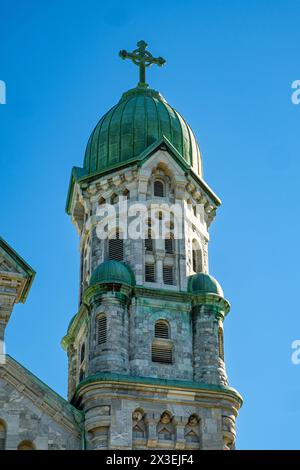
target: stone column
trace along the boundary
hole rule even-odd
[[[145,422],[148,428],[148,434],[147,447],[151,449],[153,449],[157,448],[157,439],[158,441],[157,434],[157,425],[160,419],[160,414],[158,413],[146,413],[145,418]]]
[[[164,243],[164,240],[156,240],[156,249],[155,256],[156,264],[155,262],[156,268],[156,283],[160,284],[161,286],[164,284],[163,279],[163,263],[165,256],[165,250],[160,249],[160,246],[163,241]]]
[[[179,449],[181,450],[185,448],[185,427],[188,421],[189,420],[185,417],[181,416],[175,416],[173,419],[176,429],[176,434],[175,449]]]

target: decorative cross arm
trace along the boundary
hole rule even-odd
[[[144,88],[148,87],[145,81],[146,67],[150,67],[151,65],[155,64],[159,66],[163,66],[166,61],[162,57],[154,58],[150,52],[146,50],[148,45],[145,41],[142,40],[137,43],[138,48],[132,52],[128,52],[125,50],[121,50],[118,55],[123,59],[130,59],[135,64],[139,67],[139,81],[138,86]]]

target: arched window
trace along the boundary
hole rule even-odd
[[[82,368],[80,369],[79,378],[79,382],[82,382],[84,380],[85,376],[85,372],[84,368]]]
[[[123,243],[123,239],[121,238],[121,234],[119,230],[117,229],[113,237],[108,239],[108,259],[111,260],[123,261],[124,253]]]
[[[163,265],[163,281],[165,285],[174,285],[174,266],[169,262],[171,261],[166,260],[166,264]],[[167,234],[164,242],[165,246],[165,251],[166,255],[173,255],[174,253],[174,234],[171,232]],[[171,224],[173,224],[172,221]]]
[[[199,245],[197,241],[195,240],[193,240],[192,245],[192,268],[194,272],[202,272],[203,268],[202,267],[202,253]]]
[[[107,318],[105,314],[100,314],[97,318],[97,343],[98,345],[105,344],[107,341]]]
[[[223,330],[220,326],[218,329],[218,346],[219,356],[224,362],[224,347],[223,334]]]
[[[169,324],[167,321],[163,320],[157,320],[155,324],[155,338],[171,339],[170,338],[170,329]]]
[[[6,444],[6,426],[4,422],[5,421],[0,420],[0,450],[5,450]]]
[[[164,197],[165,195],[165,187],[164,183],[160,180],[156,180],[154,183],[154,196],[160,197]]]
[[[83,343],[81,347],[80,360],[81,364],[85,359],[85,343]]]
[[[153,252],[153,244],[152,223],[151,218],[148,218],[147,225],[149,227],[146,227],[145,232],[145,250],[148,251]]]
[[[197,257],[196,250],[192,250],[192,263],[193,271],[196,272],[197,272]]]
[[[17,448],[17,450],[35,450],[35,446],[34,445],[31,441],[25,440],[20,442]]]
[[[147,233],[145,240],[145,247],[146,251],[154,252],[153,251],[153,244],[152,233],[151,228],[148,228]]]
[[[168,238],[165,238],[165,252],[168,254],[174,254],[174,238],[172,234],[171,235],[170,233]]]

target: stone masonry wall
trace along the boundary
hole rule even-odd
[[[68,429],[39,408],[34,402],[22,394],[22,390],[13,387],[3,379],[0,379],[0,420],[5,423],[6,431],[6,449],[11,450],[17,449],[18,445],[23,441],[30,441],[37,450],[52,449],[81,449],[81,441],[80,436]]]
[[[193,380],[193,374],[192,341],[188,341],[192,336],[192,326],[190,313],[186,309],[186,305],[178,302],[166,301],[154,298],[140,298],[133,301],[130,311],[130,359],[131,375],[136,376],[161,377],[159,378]],[[170,337],[173,344],[173,364],[164,364],[152,362],[151,353],[151,348],[154,337],[154,332],[155,322],[161,319],[167,320],[170,326]]]

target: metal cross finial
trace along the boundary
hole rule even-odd
[[[147,88],[148,86],[145,81],[146,67],[150,67],[152,64],[156,64],[160,66],[164,65],[166,61],[162,57],[154,58],[150,52],[146,51],[148,44],[142,40],[137,43],[138,48],[134,50],[134,51],[130,53],[125,50],[121,50],[118,55],[123,59],[129,59],[133,61],[133,63],[139,66],[139,81],[138,86],[143,88]]]

